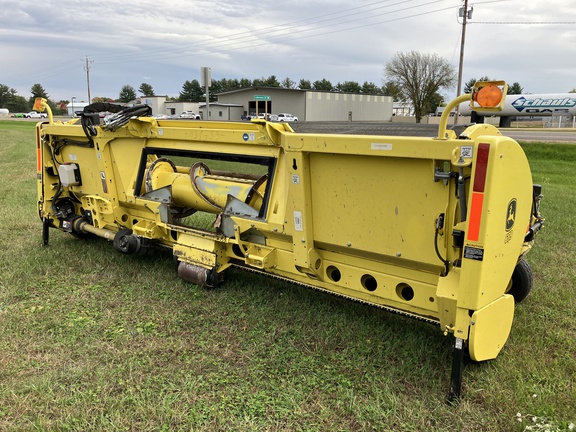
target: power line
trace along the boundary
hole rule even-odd
[[[443,8],[414,14],[382,21],[347,27],[340,29],[305,35],[303,34],[344,24],[360,21],[367,19],[409,10],[442,2],[447,0],[432,0],[425,3],[365,17],[347,20],[306,29],[302,29],[297,31],[295,29],[301,26],[279,30],[276,32],[291,30],[289,40],[292,41],[342,32],[383,24],[439,12],[457,7],[453,5]],[[259,47],[270,44],[274,41],[287,35],[288,34],[284,33],[270,36],[266,41],[262,41],[256,34],[252,38],[235,43],[230,44],[228,37],[223,40],[218,40],[188,44],[190,49],[196,50],[195,53],[204,49],[214,49],[226,43],[225,48],[217,51],[227,52]],[[149,52],[131,55],[126,55],[117,61],[112,60],[108,61],[103,61],[100,63],[107,64],[122,63],[127,61],[144,61],[151,56],[155,59],[165,59],[178,57],[182,57],[182,53],[179,49],[174,55],[169,53],[175,49],[172,47],[169,49],[163,49],[161,55],[154,55]],[[396,5],[406,1],[393,4]]]
[[[369,13],[379,9],[395,6],[400,4],[412,2],[417,0],[404,0],[388,5],[373,7],[384,3],[388,3],[393,0],[384,0],[375,2],[359,7],[354,7],[309,18],[275,25],[253,30],[249,30],[227,36],[214,40],[194,42],[184,42],[172,44],[168,47],[163,47],[155,49],[149,49],[144,53],[136,54],[124,53],[112,54],[108,56],[101,57],[104,61],[109,58],[121,57],[123,61],[127,57],[137,57],[148,56],[155,52],[164,52],[167,50],[174,51],[187,46],[193,46],[196,48],[204,46],[211,47],[215,45],[229,44],[230,41],[239,40],[252,42],[257,40],[262,35],[269,35],[275,33],[281,33],[273,37],[281,37],[287,35],[293,35],[296,30],[307,25],[311,25],[323,22],[346,18],[353,15]],[[327,26],[322,26],[298,31],[311,31],[317,28],[322,28]],[[357,20],[365,19],[374,17],[374,15],[356,19]],[[332,18],[325,17],[347,14],[346,15]],[[334,23],[329,26],[337,25],[339,23]],[[353,10],[355,13],[348,13]],[[359,11],[360,8],[365,9]]]
[[[368,23],[325,31],[321,30],[387,15],[395,14],[413,9],[422,8],[429,5],[453,0],[434,0],[385,12],[374,14],[374,11],[413,2],[419,0],[403,0],[390,3],[394,0],[376,1],[362,7],[363,11],[356,7],[329,13],[302,20],[293,21],[275,26],[270,26],[255,30],[242,32],[214,40],[192,43],[188,42],[152,49],[147,48],[145,52],[136,54],[124,53],[114,54],[98,58],[98,64],[117,64],[148,60],[152,58],[158,60],[182,57],[182,47],[188,47],[196,53],[210,49],[217,52],[228,52],[260,47],[273,44],[277,40],[289,35],[288,41],[292,41],[338,33],[412,18],[431,14],[458,7],[454,5],[445,8],[430,10],[406,16],[398,17],[382,21]],[[34,79],[38,79],[72,71],[72,67],[62,65],[51,70],[46,68],[41,75],[34,74]],[[86,56],[85,62],[88,90],[90,101],[90,63],[95,62]],[[351,16],[356,16],[369,13],[369,16],[362,16],[350,19]],[[262,40],[262,35],[270,36],[266,40]],[[19,82],[25,77],[19,76]],[[251,35],[248,37],[241,37],[245,35]],[[319,26],[320,22],[325,24]],[[115,57],[119,57],[116,61]]]
[[[541,22],[535,21],[537,22],[531,21],[504,21],[500,22],[492,21],[476,21],[472,24],[479,24],[502,25],[576,25],[576,21],[554,22]]]

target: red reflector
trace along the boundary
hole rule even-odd
[[[484,195],[481,193],[473,193],[471,201],[470,215],[468,229],[468,240],[473,241],[478,241],[481,221],[483,206],[483,201]]]
[[[473,189],[474,192],[484,192],[485,186],[487,168],[489,156],[490,146],[489,144],[479,144],[478,149],[477,155]]]
[[[42,167],[41,158],[41,151],[40,138],[37,130],[36,136],[37,156],[37,172],[41,172]]]

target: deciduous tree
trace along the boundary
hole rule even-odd
[[[430,111],[434,96],[439,90],[452,88],[456,80],[455,68],[446,60],[436,54],[423,53],[415,51],[396,53],[384,69],[385,77],[397,85],[401,89],[404,99],[411,102],[413,106],[417,123]]]

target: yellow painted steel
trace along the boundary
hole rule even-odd
[[[263,122],[240,123],[157,120],[147,117],[133,118],[113,133],[102,126],[94,126],[95,135],[87,135],[79,122],[58,123],[51,120],[37,126],[39,215],[53,227],[72,232],[77,219],[96,228],[88,232],[126,232],[140,240],[171,248],[176,258],[188,266],[185,273],[210,278],[235,264],[437,323],[441,331],[465,342],[474,360],[495,359],[508,337],[514,312],[514,301],[506,292],[517,262],[533,243],[525,234],[534,221],[532,181],[529,165],[520,145],[491,126],[471,125],[459,137],[447,130],[444,116],[436,138],[310,134],[295,133],[288,125]],[[64,164],[76,164],[79,180],[66,187],[61,184],[58,167]],[[202,213],[213,213],[213,229],[200,224],[194,217]],[[450,106],[473,97],[465,94]]]
[[[512,326],[514,311],[514,300],[512,296],[508,295],[502,295],[492,302],[475,311],[471,317],[470,338],[470,355],[473,360],[480,361],[492,359],[496,357],[506,342]]]

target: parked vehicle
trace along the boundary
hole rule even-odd
[[[298,121],[298,118],[295,116],[291,114],[287,113],[279,113],[277,117],[278,117],[278,121],[294,122]]]
[[[47,118],[47,114],[45,113],[39,113],[35,111],[31,111],[23,115],[26,118]]]
[[[192,111],[184,111],[179,115],[179,119],[180,118],[192,119],[201,120],[201,116],[198,114],[196,114]]]

